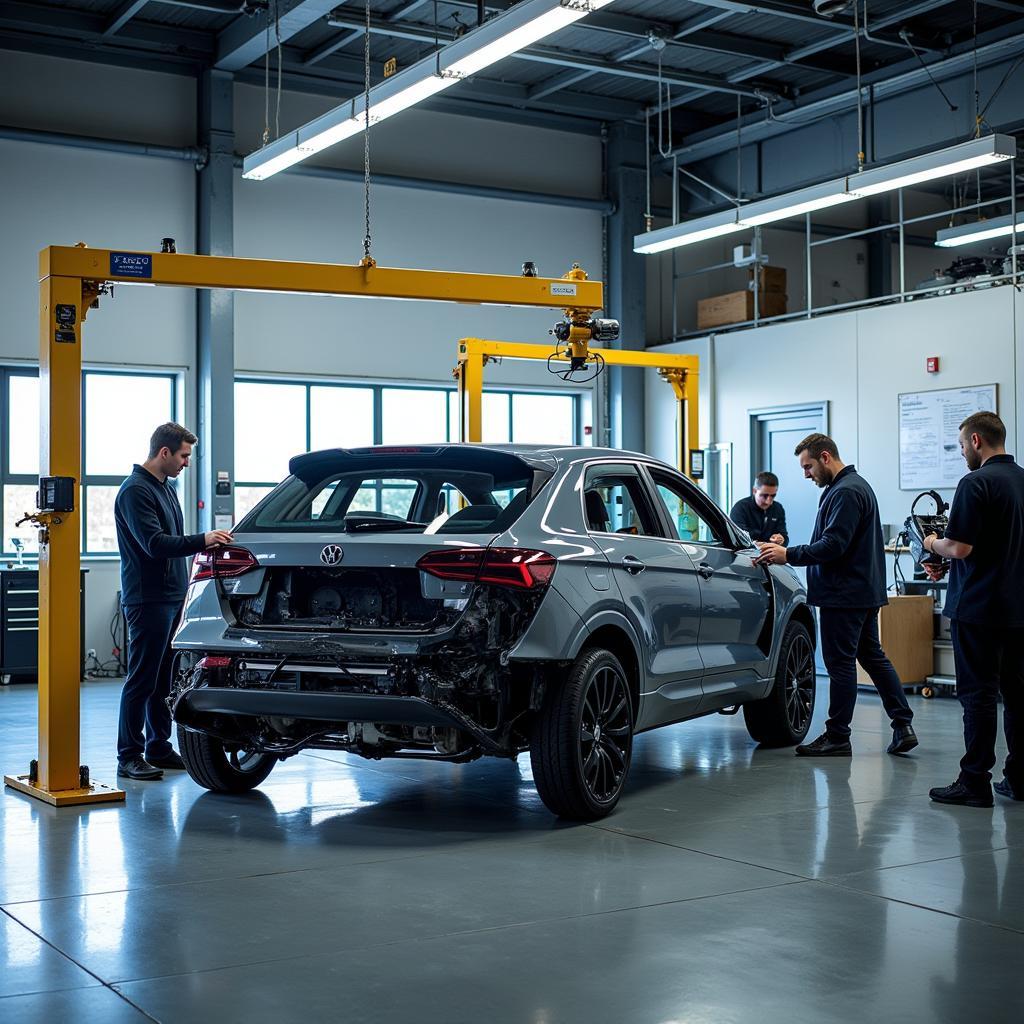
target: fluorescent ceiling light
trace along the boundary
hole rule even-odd
[[[1013,234],[1013,218],[1009,215],[1003,216],[939,230],[936,236],[936,245],[942,247],[955,247],[972,244]],[[1018,234],[1024,235],[1024,213],[1018,213],[1016,228]]]
[[[435,94],[599,9],[609,5],[614,0],[523,0],[512,7],[445,46],[437,52],[378,84],[369,91],[370,123],[377,123]],[[362,131],[365,126],[365,98],[364,94],[345,103],[246,157],[243,162],[243,178],[261,180]]]
[[[1016,141],[1012,136],[993,134],[928,154],[850,175],[848,179],[848,190],[861,198],[899,189],[942,177],[958,174],[1013,158],[1016,154]]]
[[[684,222],[634,236],[634,251],[643,254],[651,254],[721,236],[745,229],[746,225],[737,222],[735,209]]]
[[[760,226],[862,198],[999,163],[1016,157],[1016,141],[1012,136],[994,134],[963,143],[932,153],[872,169],[786,194],[746,204],[737,211],[728,211],[634,236],[634,251],[649,254],[727,234],[748,227]],[[997,221],[986,222],[984,227],[970,226],[974,233],[963,241],[945,241],[944,238],[959,238],[967,228],[948,229],[937,234],[937,245],[957,245],[1010,233],[1008,217],[1004,229],[993,228]],[[979,235],[975,227],[990,233]],[[1018,223],[1018,230],[1024,229],[1023,220]]]
[[[847,202],[859,198],[846,190],[846,179],[838,179],[833,181],[745,205],[739,211],[740,222],[745,226],[753,227],[778,221]]]

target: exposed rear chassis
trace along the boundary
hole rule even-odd
[[[239,719],[252,719],[254,726],[260,718],[277,717],[324,723],[325,728],[319,732],[315,731],[293,744],[280,745],[257,742],[255,747],[263,752],[291,755],[307,747],[336,748],[371,757],[389,757],[452,761],[469,761],[483,755],[514,757],[518,750],[504,744],[450,703],[414,696],[285,691],[206,686],[194,686],[178,692],[171,700],[172,717],[184,728],[213,735],[228,742],[253,742],[251,736],[240,735],[236,726]],[[373,752],[341,742],[326,742],[326,736],[338,732],[340,723],[369,722],[379,724],[429,726],[458,729],[473,740],[469,747],[454,754],[436,754],[414,751]],[[227,716],[227,721],[210,716]]]

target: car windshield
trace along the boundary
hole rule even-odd
[[[364,469],[360,471],[324,473],[312,479],[291,475],[258,505],[236,528],[236,532],[322,531],[426,533],[500,533],[520,517],[546,477],[519,463],[513,472],[488,472],[422,468],[387,471]]]

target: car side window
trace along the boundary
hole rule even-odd
[[[724,544],[727,540],[720,535],[714,526],[696,508],[691,502],[683,487],[667,477],[657,474],[653,474],[657,492],[674,527],[680,540],[709,545]]]
[[[583,497],[585,514],[588,530],[595,533],[616,533],[629,535],[656,536],[662,535],[646,499],[642,482],[635,474],[608,468],[599,468],[587,470]]]

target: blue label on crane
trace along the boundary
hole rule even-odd
[[[152,255],[146,254],[110,252],[110,275],[120,277],[143,278],[147,279],[152,277]]]

